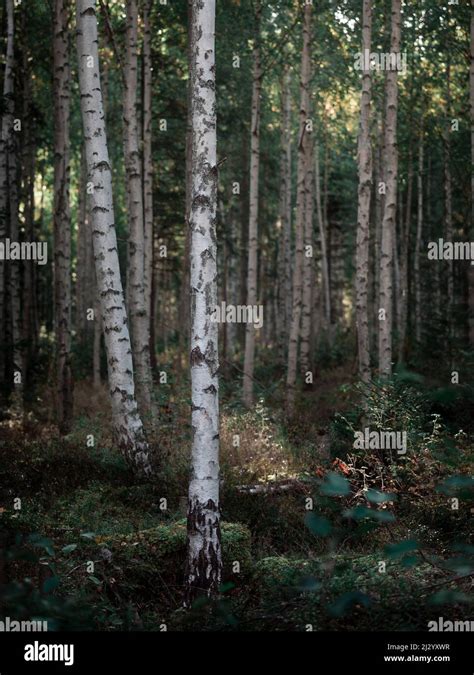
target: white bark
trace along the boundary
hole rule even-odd
[[[144,218],[144,269],[145,301],[148,324],[148,334],[150,334],[151,318],[151,304],[153,269],[153,172],[152,145],[152,72],[150,15],[151,0],[145,0],[143,7],[143,196]]]
[[[296,393],[297,361],[302,309],[304,238],[306,183],[306,175],[308,168],[309,131],[307,125],[310,104],[309,95],[309,87],[311,72],[310,53],[311,14],[312,5],[304,5],[303,39],[302,56],[301,60],[299,129],[298,144],[297,187],[295,254],[293,280],[293,298],[292,317],[289,341],[286,386],[287,384],[287,411],[290,416],[294,413]]]
[[[70,65],[69,61],[68,20],[69,10],[67,0],[54,0],[54,33],[53,56],[54,80],[54,247],[55,272],[54,276],[55,296],[55,323],[57,359],[57,380],[58,422],[60,431],[67,434],[70,430],[73,411],[73,384],[71,364],[71,225],[69,195],[70,181]]]
[[[192,107],[192,194],[190,219],[191,237],[191,259],[190,282],[191,304],[191,351],[190,355],[192,399],[192,471],[189,489],[188,516],[188,549],[186,579],[186,605],[190,605],[195,597],[201,594],[216,595],[220,583],[222,566],[221,553],[219,499],[219,475],[218,324],[212,321],[212,315],[217,303],[217,253],[216,230],[217,200],[217,150],[215,82],[215,0],[203,0],[193,5],[191,43],[193,64],[191,69],[192,85],[191,103]]]
[[[371,378],[370,365],[370,352],[368,308],[369,274],[370,210],[372,183],[372,153],[370,131],[371,105],[371,88],[372,82],[370,69],[364,69],[362,76],[362,88],[360,108],[360,121],[358,141],[358,168],[359,178],[356,256],[356,317],[358,344],[358,364],[360,380],[365,383],[369,383]],[[364,0],[363,5],[362,30],[362,53],[370,52],[371,46],[372,16],[372,0]]]
[[[145,239],[142,172],[139,143],[137,108],[138,75],[137,68],[138,63],[137,52],[138,20],[137,0],[126,0],[126,55],[124,71],[124,100],[123,107],[124,129],[124,147],[129,225],[129,262],[127,296],[130,320],[133,354],[136,376],[136,390],[138,403],[141,414],[150,414],[152,405],[151,400],[152,381],[150,361],[149,326],[149,313],[147,309],[145,291]]]
[[[386,377],[390,377],[392,373],[392,336],[393,314],[393,248],[397,202],[398,154],[396,142],[397,136],[398,88],[397,70],[391,70],[386,73],[385,84],[386,88],[384,161],[386,174],[386,190],[382,228],[380,268],[379,310],[384,310],[384,320],[379,320],[379,374]],[[401,0],[392,0],[391,11],[391,53],[399,53],[400,49],[401,25]]]
[[[260,46],[260,27],[261,5],[260,0],[256,2],[256,32],[253,53],[253,75],[252,98],[251,133],[250,187],[249,198],[248,262],[247,277],[247,306],[255,306],[257,301],[258,224],[259,192],[260,140],[261,97],[262,81]],[[255,351],[255,329],[254,324],[249,322],[246,326],[245,337],[245,348],[243,386],[243,402],[246,407],[252,407],[254,398],[253,382]]]
[[[95,265],[107,358],[109,388],[112,405],[113,423],[117,444],[131,465],[140,472],[147,474],[152,472],[149,449],[136,404],[131,346],[119,265],[114,217],[111,172],[107,143],[99,70],[96,0],[77,0],[77,45],[82,115],[88,172],[88,178],[94,189],[89,199]]]

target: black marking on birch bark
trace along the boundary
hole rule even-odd
[[[217,390],[213,383],[202,391],[205,393],[217,394]]]

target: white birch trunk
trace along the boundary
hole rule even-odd
[[[68,433],[71,427],[73,408],[73,382],[71,364],[71,224],[69,194],[70,184],[70,73],[68,27],[69,6],[66,0],[54,0],[54,32],[53,55],[54,81],[54,251],[55,270],[54,274],[55,296],[55,323],[56,337],[58,424],[62,434]]]
[[[299,129],[298,144],[297,187],[295,256],[294,260],[292,317],[289,341],[286,386],[287,384],[287,412],[289,416],[293,415],[295,406],[298,350],[302,309],[304,238],[306,173],[308,169],[307,157],[308,153],[309,135],[307,124],[309,113],[309,86],[311,73],[310,60],[311,5],[304,5],[303,39],[302,56],[301,60]]]
[[[371,105],[371,88],[372,82],[370,69],[364,69],[362,76],[362,88],[360,108],[360,121],[358,141],[358,167],[359,175],[356,262],[356,319],[358,343],[358,364],[360,380],[365,383],[369,383],[371,378],[370,365],[370,349],[368,311],[370,220],[370,209],[372,185],[372,153],[370,131]],[[362,53],[370,52],[371,46],[372,16],[372,0],[364,0],[363,5],[362,32]]]
[[[151,400],[152,383],[150,360],[149,327],[149,313],[147,309],[145,291],[145,240],[142,172],[139,143],[137,108],[138,74],[137,42],[138,30],[138,19],[137,0],[126,0],[126,55],[124,71],[124,81],[125,85],[123,110],[124,128],[124,148],[129,225],[129,262],[127,295],[130,320],[137,399],[141,414],[150,414],[152,405]]]
[[[260,58],[260,25],[261,5],[260,0],[257,0],[256,9],[256,32],[253,53],[253,77],[252,100],[251,131],[250,189],[249,196],[248,264],[247,275],[247,306],[254,306],[257,302],[257,284],[258,234],[259,184],[260,150],[260,128],[262,76]],[[255,350],[255,328],[253,322],[246,323],[245,338],[244,372],[243,379],[243,402],[246,407],[252,407],[254,398],[253,385]]]
[[[148,332],[150,336],[151,316],[151,304],[153,269],[153,221],[154,217],[153,208],[153,175],[152,142],[152,74],[151,41],[150,13],[151,7],[151,0],[145,0],[143,7],[143,195],[144,217],[144,269],[145,301],[148,324]]]
[[[383,377],[390,377],[392,373],[392,337],[393,315],[393,248],[397,202],[398,154],[396,142],[397,136],[398,88],[398,75],[396,69],[386,72],[386,95],[384,144],[385,154],[384,160],[385,168],[386,191],[383,216],[380,267],[379,309],[384,311],[384,320],[379,320],[379,374]],[[391,53],[399,53],[400,49],[401,27],[401,0],[392,0],[391,9]]]
[[[193,64],[191,69],[192,85],[191,103],[192,107],[192,194],[190,219],[191,237],[191,259],[190,282],[191,304],[191,350],[190,354],[192,399],[192,461],[188,508],[188,547],[186,577],[186,603],[189,607],[198,595],[216,595],[220,582],[222,569],[219,502],[219,474],[218,325],[211,317],[217,303],[217,253],[216,230],[217,200],[217,150],[215,82],[215,0],[204,0],[193,5],[191,43]]]
[[[99,70],[96,0],[77,0],[76,22],[77,26],[77,45],[82,115],[89,181],[94,188],[89,200],[95,265],[107,360],[109,389],[112,403],[113,425],[117,444],[130,464],[140,473],[151,474],[152,470],[149,447],[147,443],[136,403],[131,346],[119,264],[114,217],[111,172],[107,143]]]

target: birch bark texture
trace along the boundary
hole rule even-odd
[[[149,313],[146,300],[145,251],[145,237],[142,169],[139,142],[137,104],[138,78],[138,11],[137,0],[126,0],[126,55],[124,67],[124,97],[123,110],[124,132],[124,148],[129,227],[129,259],[127,295],[135,370],[136,390],[140,413],[147,416],[151,411],[151,401],[152,383],[150,359],[149,328]]]
[[[252,96],[250,177],[249,200],[248,258],[247,279],[247,305],[252,307],[257,304],[257,293],[258,235],[259,187],[261,103],[262,78],[260,40],[261,2],[257,0],[255,8],[255,32],[253,52],[253,73]],[[253,383],[255,352],[255,325],[249,321],[246,325],[243,385],[243,403],[248,408],[253,405],[254,398]]]
[[[76,11],[77,52],[78,56],[81,105],[89,185],[92,189],[89,199],[89,206],[95,267],[107,360],[109,391],[112,405],[113,425],[117,444],[127,460],[137,473],[148,475],[152,474],[151,454],[145,436],[142,422],[138,413],[135,391],[131,344],[119,264],[114,216],[111,169],[108,151],[99,67],[96,0],[77,0]]]
[[[296,222],[295,226],[296,234],[294,260],[292,317],[290,331],[288,351],[288,359],[286,383],[287,387],[287,412],[289,416],[293,415],[296,395],[297,362],[301,320],[303,295],[303,270],[306,185],[306,175],[308,167],[309,136],[308,123],[310,101],[309,96],[309,86],[311,74],[310,53],[310,45],[312,6],[308,4],[304,6],[303,41],[301,63],[300,88],[300,102],[298,148]]]
[[[372,153],[370,132],[371,114],[371,93],[372,81],[370,67],[363,69],[362,78],[362,88],[360,108],[360,119],[358,139],[358,175],[359,179],[358,194],[357,236],[356,245],[356,318],[358,345],[358,366],[360,380],[367,385],[371,380],[370,364],[370,349],[368,307],[369,277],[370,214],[370,210],[373,172],[372,167]],[[372,0],[363,0],[362,32],[362,53],[370,53],[371,45],[372,21]]]
[[[397,70],[390,70],[386,73],[385,88],[386,92],[384,140],[384,156],[386,188],[382,226],[380,261],[379,306],[379,338],[378,343],[379,375],[383,377],[390,377],[392,373],[392,338],[393,316],[393,247],[397,206],[398,153],[397,146],[398,81]],[[398,54],[400,50],[401,30],[401,0],[392,0],[391,7],[391,54]]]
[[[145,0],[143,7],[143,197],[144,219],[144,269],[145,303],[148,325],[148,336],[151,331],[151,308],[153,269],[153,253],[154,249],[153,224],[154,215],[153,208],[153,179],[152,136],[152,65],[151,42],[151,29],[150,22],[151,0]]]
[[[191,236],[190,259],[191,331],[190,357],[192,400],[192,456],[187,518],[188,546],[185,580],[185,605],[190,606],[198,595],[216,595],[220,584],[222,567],[219,498],[219,471],[218,324],[211,319],[217,304],[217,251],[216,228],[217,204],[217,134],[215,80],[215,0],[202,0],[193,4],[191,33],[192,77],[191,101],[192,113],[192,187],[190,221]]]
[[[56,337],[58,425],[61,433],[65,434],[70,431],[73,412],[73,382],[71,360],[71,243],[70,184],[70,89],[69,20],[68,0],[54,0],[54,11],[53,65],[54,73],[53,83],[54,91],[54,247],[55,325]]]

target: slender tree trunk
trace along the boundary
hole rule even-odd
[[[417,347],[421,346],[422,328],[422,314],[421,291],[420,261],[423,230],[423,178],[424,150],[423,125],[421,123],[418,153],[417,195],[417,227],[415,251],[414,264],[415,305],[415,336]]]
[[[449,242],[453,241],[452,185],[451,162],[451,67],[449,56],[446,71],[446,117],[444,133],[444,184],[445,206],[445,239]],[[447,319],[449,343],[450,354],[453,346],[452,341],[454,329],[453,323],[454,303],[454,260],[447,260]]]
[[[262,76],[260,58],[260,31],[261,1],[256,1],[255,33],[253,53],[253,77],[252,100],[250,180],[249,212],[248,250],[247,289],[247,306],[253,306],[257,304],[257,272],[258,250],[258,225],[259,191],[260,141],[261,96]],[[243,402],[246,407],[251,407],[254,399],[253,384],[255,349],[255,325],[249,321],[246,325],[245,338],[245,348],[243,386]]]
[[[470,109],[471,131],[471,220],[470,235],[471,241],[474,241],[474,0],[471,0],[470,37]],[[469,342],[472,350],[474,347],[474,266],[470,265],[468,274],[469,290]]]
[[[89,181],[94,187],[89,199],[95,267],[107,358],[109,388],[112,405],[113,425],[117,444],[130,464],[140,473],[151,474],[152,470],[149,448],[136,404],[131,346],[119,264],[114,216],[110,160],[109,159],[99,69],[96,0],[76,0],[77,46],[82,115]]]
[[[198,595],[217,595],[222,571],[219,503],[219,471],[218,324],[212,321],[211,316],[217,302],[217,256],[216,233],[217,197],[217,145],[215,82],[215,0],[205,0],[193,6],[192,21],[192,119],[193,141],[191,227],[191,264],[190,279],[192,332],[190,354],[192,398],[192,472],[189,490],[188,515],[188,548],[186,578],[186,603],[189,607]]]
[[[0,241],[10,235],[9,214],[8,153],[11,143],[10,139],[13,133],[14,88],[14,0],[6,0],[7,26],[7,45],[3,89],[3,108],[0,143]],[[7,342],[6,288],[7,284],[7,265],[0,260],[0,343],[4,346]],[[4,349],[0,349],[0,377],[3,381],[5,369]]]
[[[311,357],[311,328],[312,300],[314,281],[314,260],[313,253],[314,243],[313,239],[314,183],[313,163],[314,163],[312,138],[309,137],[307,152],[307,165],[305,179],[305,213],[304,236],[303,277],[302,304],[301,331],[301,347],[300,351],[301,369],[303,377],[312,369]]]
[[[292,301],[291,290],[291,88],[290,69],[286,65],[283,77],[282,86],[281,149],[280,200],[280,229],[278,258],[279,280],[279,313],[280,319],[279,348],[281,363],[285,362],[291,318],[291,305]]]
[[[153,208],[153,174],[154,176],[152,153],[152,69],[151,46],[151,31],[150,22],[151,0],[145,0],[143,7],[143,195],[144,217],[144,269],[145,301],[148,324],[148,334],[151,335],[152,293],[154,239],[153,230],[154,215]],[[154,346],[150,341],[150,353],[154,350]]]
[[[68,25],[69,6],[67,0],[55,0],[54,9],[54,42],[53,46],[54,64],[54,155],[55,159],[54,170],[54,183],[55,287],[55,312],[57,367],[58,421],[60,432],[64,434],[70,432],[73,410],[73,382],[71,364],[71,225],[69,195],[70,183],[70,75]]]
[[[185,226],[184,245],[184,251],[182,263],[182,279],[180,291],[180,308],[181,326],[179,334],[180,353],[187,353],[189,347],[190,331],[189,289],[190,281],[190,241],[191,237],[190,222],[192,191],[192,149],[193,151],[191,96],[192,91],[192,70],[193,66],[191,48],[192,13],[193,7],[192,0],[187,0],[187,32],[188,42],[187,55],[189,76],[187,88],[187,115],[186,138],[185,179],[185,207],[184,222]]]
[[[4,118],[6,133],[8,204],[9,235],[12,242],[18,242],[20,237],[19,216],[18,159],[18,145],[17,138],[14,128],[14,70],[15,66],[14,55],[15,26],[14,9],[14,4],[11,0],[7,0],[7,60],[10,60],[6,68],[5,86],[8,92],[4,92],[6,107]],[[10,261],[8,268],[10,325],[11,329],[13,389],[11,404],[12,411],[20,417],[23,413],[24,371],[24,358],[22,346],[21,270],[22,262],[18,261]]]
[[[316,139],[315,150],[315,183],[316,199],[317,217],[318,221],[321,245],[321,259],[322,281],[324,292],[323,302],[324,306],[325,329],[329,330],[331,322],[331,300],[329,270],[329,262],[327,242],[327,232],[325,219],[323,215],[321,195],[320,165],[319,158],[319,144]]]
[[[127,295],[130,320],[134,365],[135,363],[137,400],[141,414],[147,415],[152,411],[151,392],[152,388],[150,358],[149,321],[145,292],[145,242],[142,171],[139,144],[137,108],[137,94],[138,86],[137,67],[138,63],[137,54],[138,19],[137,0],[126,0],[126,55],[124,73],[125,88],[123,109],[124,125],[124,147],[127,189],[129,225],[129,262]]]
[[[312,5],[304,5],[304,12],[302,57],[301,59],[300,100],[300,115],[298,147],[297,184],[296,227],[295,258],[294,262],[292,318],[289,341],[287,375],[287,412],[289,416],[293,415],[295,405],[298,349],[302,309],[304,252],[304,238],[306,173],[308,169],[308,156],[310,139],[308,127],[309,107],[310,107],[309,88],[311,73],[310,53]]]
[[[371,377],[370,368],[370,348],[368,314],[369,268],[370,218],[371,191],[372,187],[372,155],[370,131],[371,103],[371,72],[369,67],[362,72],[362,89],[360,109],[360,123],[358,141],[358,159],[359,177],[358,200],[357,242],[356,255],[357,262],[356,271],[356,320],[357,324],[359,376],[362,382],[368,383]],[[371,46],[372,14],[372,0],[364,0],[363,7],[363,24],[362,53],[370,52]]]
[[[403,217],[401,208],[400,210],[400,233],[401,237],[400,248],[400,293],[396,295],[400,307],[398,327],[398,363],[403,364],[405,360],[408,311],[409,281],[408,277],[409,267],[410,234],[411,226],[412,197],[413,193],[413,157],[411,133],[410,134],[410,143],[408,163],[407,193],[406,214],[404,226],[403,225]]]
[[[389,377],[392,373],[392,336],[393,314],[393,246],[397,205],[398,154],[397,147],[398,76],[397,70],[391,70],[386,73],[385,146],[385,152],[386,190],[382,228],[382,235],[380,265],[380,286],[379,307],[384,313],[383,318],[379,316],[379,375]],[[401,0],[392,0],[391,11],[391,54],[398,54],[400,50],[401,28]]]

